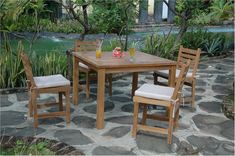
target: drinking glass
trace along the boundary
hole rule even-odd
[[[101,49],[97,49],[96,52],[96,58],[101,58],[102,53]]]
[[[130,61],[133,61],[135,54],[135,48],[131,48],[129,49]]]

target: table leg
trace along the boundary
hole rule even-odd
[[[169,70],[169,76],[168,85],[172,87],[176,86],[175,85],[175,81],[176,77],[175,78],[176,72],[176,66],[171,66]]]
[[[98,82],[97,86],[98,84],[97,91],[97,115],[96,128],[99,129],[103,129],[104,127],[104,100],[105,92],[104,94],[105,90],[105,70],[103,69],[99,69],[98,72]]]
[[[73,99],[74,105],[78,105],[78,94],[79,94],[78,90],[79,76],[78,66],[79,62],[77,58],[75,57],[74,56],[73,63]]]
[[[132,95],[133,97],[136,90],[137,90],[138,80],[138,72],[133,72],[132,81]]]

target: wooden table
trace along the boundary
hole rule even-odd
[[[97,100],[97,112],[96,125],[97,129],[104,129],[104,110],[105,88],[105,74],[110,73],[133,72],[132,83],[132,94],[133,96],[136,89],[137,89],[138,79],[138,72],[151,71],[162,69],[169,69],[169,79],[168,83],[170,86],[174,86],[175,82],[176,62],[141,52],[136,52],[134,61],[132,63],[129,59],[129,54],[127,53],[121,58],[113,57],[111,52],[103,52],[101,58],[96,58],[95,52],[73,52],[74,59],[73,66],[73,101],[76,106],[78,103],[78,86],[79,78],[78,65],[80,61],[85,64],[98,73]]]

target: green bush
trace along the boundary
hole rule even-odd
[[[0,54],[0,88],[3,88],[21,86],[23,85],[23,68],[20,57],[20,51],[22,51],[22,47],[20,43],[18,46],[18,50],[15,52],[16,51],[11,51],[11,49],[6,49],[1,53]]]
[[[203,46],[206,40],[208,40],[209,37],[210,39],[211,33],[209,33],[205,30],[199,29],[196,30],[191,30],[191,32],[186,32],[183,37],[181,43],[184,47],[187,47],[192,49],[203,48],[204,48]]]
[[[66,63],[67,57],[66,55],[59,52],[50,52],[45,55],[46,56],[41,56],[33,55],[31,56],[31,60],[33,60],[32,69],[35,76],[37,75],[41,76],[57,74],[59,73],[65,76],[66,74]]]
[[[228,49],[233,42],[233,39],[230,38],[224,34],[220,33],[216,33],[208,32],[207,30],[197,29],[198,30],[194,30],[191,32],[187,32],[182,39],[181,44],[185,47],[191,48],[194,49],[201,48],[201,50],[207,52],[208,55],[211,56],[215,56],[221,55],[224,51]]]
[[[42,142],[36,143],[29,145],[25,143],[25,142],[21,140],[17,140],[16,143],[16,145],[11,148],[0,148],[0,154],[3,155],[55,155],[55,152],[52,151],[47,148],[48,142]]]
[[[111,51],[115,49],[115,47],[121,47],[120,41],[117,39],[113,39],[111,40],[107,40],[107,43],[106,40],[104,43],[103,41],[102,50],[105,51]]]
[[[144,42],[144,46],[141,50],[147,53],[161,57],[169,59],[174,59],[174,53],[178,51],[179,45],[174,45],[175,40],[175,36],[169,34],[167,35],[152,34],[152,35],[146,37]]]
[[[57,21],[57,23],[55,23],[48,19],[40,19],[39,22],[39,30],[42,31],[56,32],[67,33],[80,33],[82,32],[82,28],[79,22],[75,20],[69,20],[61,21]],[[17,22],[13,25],[12,26],[11,30],[14,31],[22,32],[25,31],[32,32],[36,31],[36,29],[33,24],[32,21],[34,17],[32,16],[27,15],[24,15],[20,16],[18,22]]]
[[[26,78],[24,72],[23,66],[21,62],[20,53],[23,49],[22,45],[20,43],[16,52],[8,51],[3,51],[0,55],[0,88],[8,88],[21,87],[26,85],[25,80]],[[43,56],[38,56],[35,54],[33,54],[29,56],[32,63],[31,64],[34,76],[42,76],[46,75],[59,74],[59,73],[65,76],[66,74],[66,55],[59,52],[50,52]]]
[[[44,31],[56,32],[71,33],[80,33],[82,32],[82,28],[79,22],[75,20],[58,21],[57,23],[54,23],[49,20],[41,20],[41,26],[42,26]]]

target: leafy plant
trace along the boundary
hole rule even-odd
[[[219,52],[220,52],[221,48],[222,40],[221,38],[213,38],[212,40],[208,40],[206,41],[204,47],[205,45],[206,52],[211,56],[217,55],[215,54]]]
[[[67,65],[66,64],[66,59],[67,61],[66,55],[58,52],[50,52],[43,56],[32,55],[32,59],[30,60],[35,60],[33,64],[32,65],[32,69],[35,76],[38,75],[44,76],[45,75],[51,75],[61,73],[59,74],[66,75],[66,69]]]
[[[11,148],[6,148],[6,149],[1,147],[0,154],[3,155],[55,155],[55,152],[52,151],[47,148],[48,142],[44,142],[46,141],[36,143],[29,145],[25,143],[25,142],[21,140],[17,140],[15,145]]]
[[[114,40],[108,40],[108,42],[104,42],[103,47],[102,45],[102,50],[105,51],[111,51],[116,47],[121,47],[120,42],[116,39],[112,39]]]
[[[208,38],[212,38],[209,36],[213,35],[206,30],[204,30],[200,28],[195,30],[194,29],[190,30],[192,31],[190,32],[185,33],[184,37],[182,39],[181,44],[185,47],[189,47],[193,49],[202,48],[204,48],[204,46],[203,46],[208,39]]]
[[[220,33],[216,33],[208,32],[207,30],[197,29],[195,30],[190,31],[192,32],[187,32],[183,38],[181,44],[185,47],[189,47],[193,49],[201,48],[201,50],[207,52],[209,56],[219,55],[221,54],[233,44],[233,38],[226,37],[225,34]]]
[[[211,7],[210,8],[210,15],[213,19],[214,20],[218,22],[222,20],[228,19],[228,18],[233,16],[234,15],[233,12],[234,3],[232,0],[213,0],[212,3]]]
[[[153,34],[149,36],[146,37],[145,42],[144,48],[142,49],[144,52],[159,56],[160,57],[171,59],[174,59],[174,53],[178,50],[179,44],[175,45],[175,36],[171,35],[170,36],[170,31],[167,35],[165,34],[161,35],[157,34]]]
[[[23,47],[21,42],[19,42],[17,51],[15,52],[9,51],[5,51],[1,53],[0,54],[0,88],[8,88],[21,87],[26,85],[25,82],[25,77],[22,62],[21,64],[20,52],[24,51],[23,50]],[[30,56],[30,60],[32,60],[33,61],[32,66],[33,73],[35,76],[42,75],[40,76],[47,75],[57,74],[59,73],[65,75],[66,75],[66,58],[65,54],[57,52],[50,52],[43,56],[38,56],[34,53]]]
[[[22,44],[23,43],[19,42],[18,47],[16,52],[10,51],[4,51],[4,52],[0,54],[0,67],[1,65],[0,72],[0,88],[11,87],[22,86],[23,75],[23,66],[22,66],[20,57],[20,53],[23,49]]]

